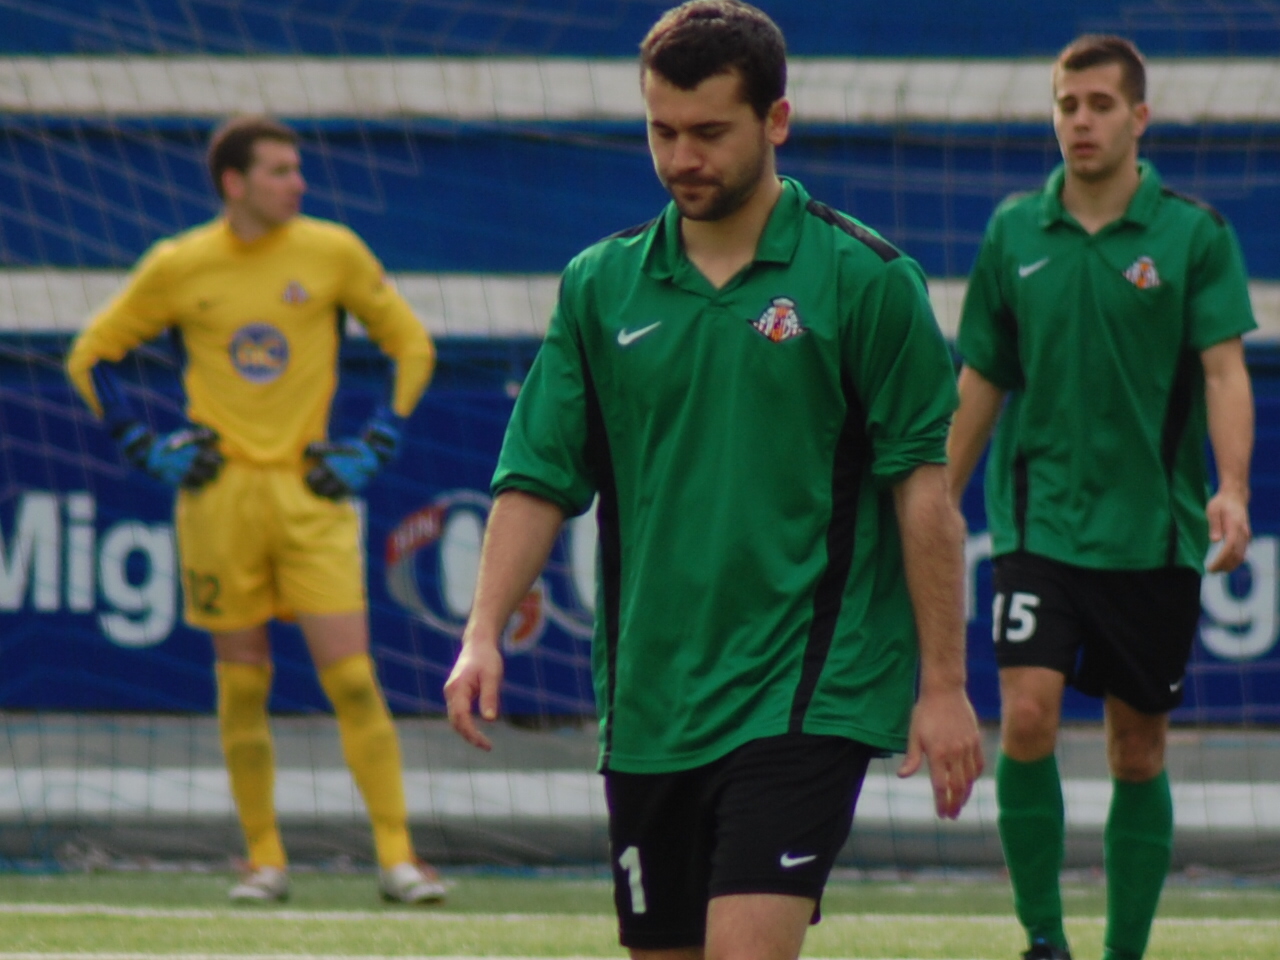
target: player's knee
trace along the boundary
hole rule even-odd
[[[218,723],[224,754],[228,761],[240,767],[270,765],[272,752],[267,713],[267,703],[271,682],[271,671],[269,667],[246,664],[219,662],[216,667],[218,691]]]
[[[1164,766],[1164,746],[1163,737],[1155,737],[1139,731],[1127,731],[1117,734],[1113,732],[1108,745],[1108,757],[1112,775],[1119,780],[1135,783],[1145,782],[1159,775]]]
[[[1002,748],[1007,755],[1022,761],[1032,761],[1051,754],[1056,744],[1057,724],[1057,710],[1033,696],[1016,695],[1007,698],[1002,705]]]
[[[371,659],[363,654],[343,659],[320,672],[321,684],[335,711],[340,714],[350,711],[355,712],[380,711],[385,709]]]

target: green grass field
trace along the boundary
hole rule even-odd
[[[457,871],[447,876],[452,892],[446,905],[427,908],[386,907],[376,899],[371,875],[303,873],[295,875],[293,897],[286,906],[233,908],[224,902],[229,876],[204,873],[118,873],[0,876],[0,960],[37,960],[141,957],[204,960],[215,958],[486,957],[615,957],[624,954],[617,944],[608,881],[588,874],[503,875]],[[834,881],[824,902],[824,921],[810,932],[804,954],[816,957],[1011,960],[1026,946],[1010,912],[1008,892],[1003,880],[962,878],[906,882]],[[1195,885],[1176,881],[1167,889],[1148,955],[1151,960],[1273,960],[1280,956],[1280,887],[1273,885]],[[1064,890],[1075,957],[1086,960],[1101,955],[1103,893],[1097,885],[1070,884]]]

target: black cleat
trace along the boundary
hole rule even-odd
[[[1072,960],[1070,952],[1067,948],[1055,946],[1044,940],[1035,940],[1027,951],[1022,954],[1022,960]]]

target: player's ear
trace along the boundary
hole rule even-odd
[[[246,188],[246,178],[245,174],[233,168],[227,168],[222,171],[221,178],[221,195],[225,201],[238,200],[244,196]]]
[[[765,119],[766,135],[770,143],[776,146],[780,146],[788,139],[791,110],[790,102],[784,98],[780,98],[771,105]]]
[[[1133,113],[1135,121],[1135,136],[1139,137],[1143,135],[1150,121],[1150,107],[1145,101],[1137,104],[1133,107]]]

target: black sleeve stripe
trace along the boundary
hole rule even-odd
[[[1181,354],[1170,391],[1161,437],[1161,458],[1170,491],[1168,501],[1173,502],[1173,477],[1179,453],[1191,416],[1195,393],[1204,388],[1197,384],[1200,362],[1198,354],[1192,349],[1184,348]],[[1166,560],[1167,567],[1175,564],[1178,541],[1176,517],[1171,508],[1169,539]]]
[[[1186,202],[1208,213],[1219,227],[1225,226],[1226,222],[1222,214],[1209,204],[1195,197],[1175,191],[1167,187],[1162,187],[1162,195]]]
[[[859,241],[872,250],[886,263],[903,256],[902,252],[890,243],[827,205],[811,199],[807,205],[807,211]]]
[[[658,218],[654,218],[645,222],[619,231],[604,238],[601,242],[606,242],[612,240],[624,239],[640,235],[650,228],[656,222]]]
[[[616,478],[604,413],[585,348],[579,342],[578,347],[583,376],[586,434],[585,458],[592,472],[599,499],[597,514],[599,561],[603,608],[596,614],[603,621],[606,671],[605,703],[596,705],[604,718],[603,742],[601,754],[601,770],[608,770],[612,755],[620,630],[621,585],[623,562],[623,548],[620,530],[620,509]]]
[[[803,657],[800,677],[793,695],[787,732],[803,733],[806,716],[828,661],[844,600],[845,591],[857,550],[858,514],[864,484],[868,481],[872,451],[865,409],[848,374],[844,373],[840,380],[847,407],[833,458],[831,480],[831,513],[825,536],[827,561],[812,597],[812,617]]]

